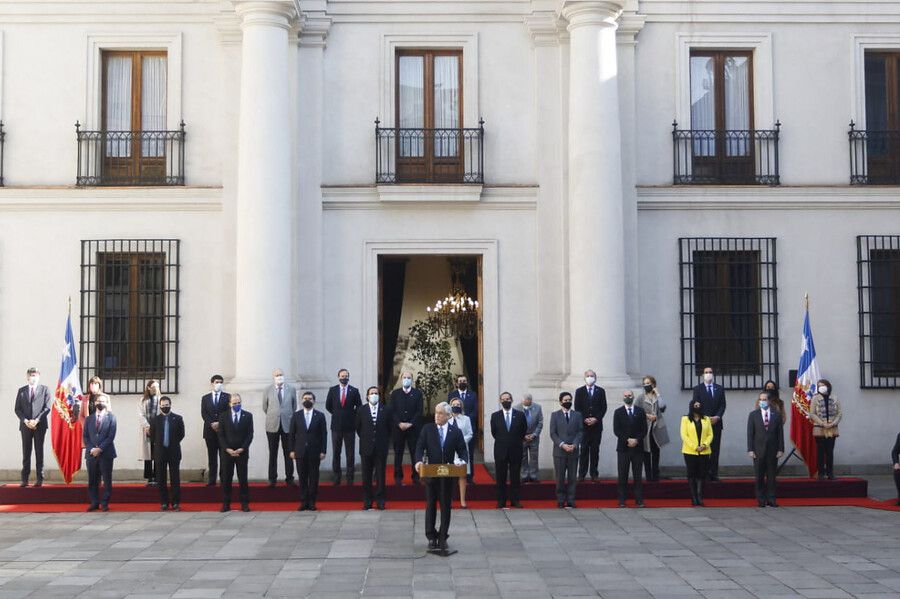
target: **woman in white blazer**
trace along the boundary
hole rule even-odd
[[[457,397],[450,401],[452,416],[450,421],[451,425],[457,426],[462,433],[467,447],[474,434],[472,427],[470,418],[463,414],[463,405],[461,399]],[[459,491],[461,508],[467,509],[466,494],[466,478],[459,477]],[[467,464],[467,470],[471,477],[474,472],[471,457]]]

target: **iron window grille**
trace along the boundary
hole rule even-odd
[[[81,250],[81,290],[80,351],[83,379],[95,374],[104,380],[104,390],[110,394],[141,394],[148,379],[159,379],[162,393],[178,393],[180,286],[180,241],[168,239],[113,239],[109,240],[83,240]]]
[[[375,120],[376,160],[376,184],[416,183],[483,184],[484,180],[483,155],[484,121],[480,119],[478,128],[381,128],[379,119]]]
[[[859,322],[860,382],[862,388],[900,388],[900,235],[870,235],[857,237]]]
[[[894,130],[864,130],[856,129],[855,123],[851,121],[848,134],[850,151],[850,184],[865,185],[895,185],[900,184],[900,131]]]
[[[178,130],[172,131],[81,131],[80,123],[76,123],[77,152],[77,186],[180,186],[185,184],[184,173],[184,157],[185,125],[182,121]]]
[[[776,186],[780,184],[779,153],[780,122],[775,122],[775,128],[770,130],[683,130],[678,128],[677,122],[673,122],[672,134],[674,146],[673,160],[674,170],[673,180],[675,185],[692,184],[763,185]]]
[[[681,336],[682,389],[692,389],[705,367],[712,367],[720,384],[729,389],[760,389],[768,378],[778,382],[778,338],[776,260],[776,238],[679,238],[679,257]]]

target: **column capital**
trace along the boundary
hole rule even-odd
[[[562,22],[558,14],[552,11],[539,11],[525,17],[524,24],[532,38],[532,42],[535,47],[544,46],[555,46],[559,44],[561,38],[567,35],[564,22]]]
[[[324,13],[305,13],[301,16],[299,30],[297,36],[297,46],[302,47],[325,48],[326,44],[326,40],[332,24],[332,18],[328,16]]]
[[[295,0],[231,0],[235,8],[235,12],[241,20],[242,28],[251,25],[260,25],[284,28],[289,31],[300,14]]]
[[[559,14],[568,21],[568,30],[583,26],[593,25],[608,26],[615,26],[617,19],[622,12],[625,4],[625,0],[561,0],[559,4]]]

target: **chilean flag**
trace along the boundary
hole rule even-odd
[[[71,315],[68,315],[66,324],[65,345],[62,354],[60,374],[51,413],[51,435],[52,447],[62,475],[67,484],[71,483],[73,476],[81,467],[82,443],[82,425],[75,413],[75,405],[83,402],[83,395],[80,385],[75,343],[71,325]]]
[[[813,425],[809,415],[810,401],[817,392],[816,387],[820,377],[819,369],[816,360],[816,355],[810,323],[808,305],[807,304],[802,337],[802,348],[792,400],[792,410],[790,432],[791,440],[807,467],[810,478],[815,475],[818,469],[815,440],[812,433]]]

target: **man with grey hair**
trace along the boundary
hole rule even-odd
[[[434,422],[424,425],[417,442],[415,457],[415,469],[421,476],[421,468],[425,462],[432,464],[453,464],[458,460],[464,463],[468,461],[468,454],[463,435],[459,428],[447,424],[452,412],[447,401],[435,405]],[[451,509],[452,490],[457,484],[457,478],[446,477],[426,479],[426,496],[425,531],[429,542],[428,549],[446,551]],[[440,503],[441,519],[440,530],[436,529],[436,507]]]
[[[401,387],[391,392],[389,402],[393,415],[394,480],[396,485],[402,485],[403,479],[402,463],[405,451],[409,451],[411,463],[413,461],[419,434],[422,425],[423,403],[423,396],[421,392],[413,387],[413,377],[411,372],[402,372],[401,377]],[[419,474],[413,469],[411,477],[414,484],[419,484]]]
[[[283,456],[285,475],[285,482],[288,487],[294,485],[294,463],[289,455],[291,451],[289,433],[291,420],[297,409],[297,396],[295,388],[290,384],[285,382],[285,378],[282,369],[276,368],[272,371],[273,384],[269,385],[264,392],[262,400],[262,408],[265,418],[265,428],[269,452],[268,473],[269,487],[275,487],[277,480],[277,466],[280,442]]]
[[[35,455],[36,477],[35,486],[40,487],[43,483],[44,473],[43,469],[44,461],[44,441],[48,425],[47,417],[51,408],[51,399],[50,392],[47,386],[40,383],[40,373],[36,367],[32,367],[27,370],[26,376],[27,384],[18,389],[15,404],[15,413],[20,423],[19,428],[22,440],[23,457],[20,487],[26,487],[30,476],[32,447]]]
[[[521,479],[523,483],[530,482],[537,482],[539,470],[538,460],[540,439],[540,435],[543,428],[543,418],[541,405],[533,403],[533,396],[529,393],[525,393],[520,403],[513,408],[524,413],[526,420],[526,433],[523,443],[523,457],[521,469]]]

